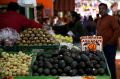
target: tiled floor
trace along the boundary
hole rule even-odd
[[[120,59],[118,60],[116,60],[116,71],[117,79],[120,79]]]
[[[117,79],[120,79],[120,50],[118,53],[117,51],[116,60],[116,69]]]

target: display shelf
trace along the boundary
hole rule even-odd
[[[31,51],[29,52],[24,52],[29,54],[33,53],[34,55],[32,57],[32,61],[31,65],[33,65],[34,61],[36,60],[36,56],[38,53],[48,55],[49,56],[55,53],[56,49],[55,51],[56,48],[58,51],[59,47],[60,46],[55,46],[57,45],[53,46],[49,47],[51,46],[30,46],[32,47],[25,46],[19,47],[21,46],[17,47],[16,48],[15,46],[16,50],[20,50],[20,48],[23,52],[26,51]],[[83,77],[90,77],[88,76],[32,76],[32,68],[30,68],[30,76],[15,76],[14,79],[86,79]],[[98,76],[93,76],[94,78],[92,79],[111,79],[111,76],[109,68],[106,60],[105,55],[104,57],[107,67],[106,69],[108,70],[106,72],[108,73],[105,75],[100,76],[96,75]],[[42,51],[42,49],[44,49],[48,51]],[[104,52],[100,53],[104,55]],[[51,50],[48,50],[49,48]],[[40,50],[35,50],[38,49]],[[14,53],[13,51],[12,53]]]
[[[21,46],[15,45],[11,47],[9,46],[0,46],[0,48],[4,50],[4,51],[8,51],[9,53],[9,51],[18,52],[19,51],[30,52],[35,49],[41,49],[46,50],[53,49],[51,50],[59,49],[59,46],[61,45],[48,45],[34,46]]]
[[[14,79],[59,79],[59,77],[57,76],[18,76],[14,77]]]

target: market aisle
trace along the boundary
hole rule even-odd
[[[116,59],[116,67],[117,79],[120,79],[120,52],[117,52]]]

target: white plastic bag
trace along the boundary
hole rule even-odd
[[[68,34],[70,36],[74,36],[74,33],[72,31],[68,31],[67,35]]]
[[[16,33],[18,32],[14,29],[10,28],[3,28],[2,30],[1,28],[0,34],[2,41],[3,39],[6,46],[10,46],[14,44],[16,41],[20,39],[20,37],[19,33]]]

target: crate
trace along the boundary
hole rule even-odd
[[[21,51],[28,51],[39,50],[37,49],[41,50],[45,50],[44,51],[53,49],[51,50],[54,50],[59,49],[59,45],[42,45],[40,46],[16,46],[17,49]]]
[[[34,46],[21,46],[15,45],[11,47],[7,46],[0,46],[0,48],[4,50],[4,51],[11,52],[9,51],[16,52],[22,51],[25,52],[30,52],[34,50],[39,50],[37,49],[47,51],[53,49],[51,50],[55,50],[59,49],[59,46],[61,45],[48,45]]]
[[[29,68],[29,76],[33,75],[32,74],[31,71],[32,73],[31,68],[31,67],[36,58],[37,54],[38,53],[26,52],[22,52],[28,55],[30,55],[31,53],[32,57],[31,64]],[[11,51],[7,52],[9,51],[5,51],[6,53],[13,54],[17,54],[19,52],[13,52]],[[1,75],[0,74],[0,79],[1,79]],[[2,53],[1,51],[0,53]]]

